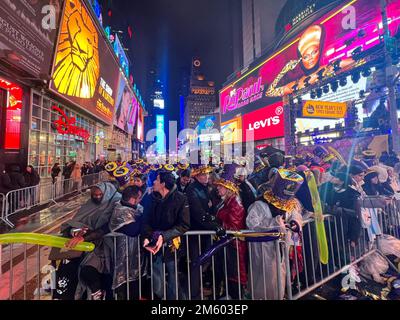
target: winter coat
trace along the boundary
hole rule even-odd
[[[10,191],[13,189],[12,186],[12,184],[10,176],[7,172],[0,172],[0,193],[4,194],[5,195]]]
[[[141,232],[143,239],[147,239],[151,240],[154,232],[159,232],[163,237],[165,243],[169,244],[173,239],[181,236],[190,229],[190,219],[189,208],[186,196],[177,190],[175,185],[174,188],[167,194],[165,198],[161,198],[158,193],[154,193],[150,200],[146,203],[146,207],[144,209],[144,219]],[[169,260],[175,257],[171,254],[171,250],[167,249],[165,252],[165,259]]]
[[[55,181],[55,180],[59,175],[61,171],[61,168],[59,167],[53,167],[51,171],[51,176],[53,180],[54,183]]]
[[[25,181],[24,177],[20,170],[19,166],[12,166],[11,169],[10,178],[11,180],[12,190],[15,190],[24,188],[28,186],[26,182]]]
[[[226,200],[218,211],[217,213],[217,217],[221,222],[224,229],[231,231],[238,231],[246,229],[246,214],[245,210],[236,197],[232,195],[232,197]],[[246,268],[247,264],[246,258],[247,254],[247,246],[246,242],[234,240],[231,245],[236,252],[233,261],[227,261],[227,264],[237,264],[237,254],[239,254],[240,283],[244,285],[247,283],[247,272]],[[238,275],[236,266],[236,272],[231,272],[234,274],[227,274],[230,280],[237,282]]]
[[[35,169],[32,168],[32,172],[31,173],[25,172],[24,175],[25,182],[27,187],[30,187],[38,185],[40,182],[40,177],[38,173]]]
[[[81,181],[82,177],[81,172],[81,168],[79,164],[75,164],[75,165],[72,171],[71,175],[71,179],[75,180],[74,181],[74,182],[78,182]]]
[[[247,212],[251,204],[253,204],[256,200],[255,194],[253,192],[249,182],[245,180],[239,186],[239,192],[240,196],[243,206],[246,211]]]
[[[211,197],[207,186],[205,186],[200,183],[196,179],[189,186],[186,190],[186,195],[188,200],[190,211],[191,230],[197,230],[195,231],[204,230],[215,231],[221,226],[215,221],[215,217],[213,215],[213,207],[208,205],[210,205]]]

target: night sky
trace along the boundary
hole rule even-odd
[[[147,82],[147,74],[151,68],[156,68],[161,74],[161,79],[164,83],[166,88],[166,102],[171,120],[179,120],[179,99],[178,94],[182,68],[190,69],[192,56],[200,56],[203,62],[203,70],[208,80],[215,81],[218,90],[233,71],[233,44],[231,5],[234,0],[109,0],[102,0],[104,25],[110,25],[117,29],[124,31],[122,38],[125,45],[129,50],[128,54],[132,62],[133,75],[136,83],[143,96],[147,98],[148,93]],[[285,1],[265,0],[271,3],[271,10],[265,14],[272,17],[267,20],[271,22],[271,37],[273,34],[273,28],[278,11],[276,10],[277,2],[283,3]],[[133,38],[129,39],[127,29],[130,24],[133,30]],[[112,18],[107,15],[108,8],[112,8]]]

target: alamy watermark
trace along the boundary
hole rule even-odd
[[[56,23],[57,21],[57,11],[55,6],[53,5],[45,5],[44,7],[43,5],[41,12],[43,16],[42,21],[42,28],[46,30],[55,30],[57,27]]]

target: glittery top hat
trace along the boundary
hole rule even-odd
[[[239,194],[239,189],[236,183],[235,182],[235,178],[236,170],[241,167],[240,165],[236,164],[226,164],[223,171],[220,175],[219,179],[217,179],[214,183],[215,185],[219,185],[224,187],[232,191],[237,194]]]

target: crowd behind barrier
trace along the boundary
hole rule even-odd
[[[274,261],[264,261],[263,265],[274,264],[275,276],[263,270],[255,270],[254,263],[257,243],[248,243],[248,262],[247,266],[248,282],[244,287],[238,283],[239,271],[236,277],[236,287],[227,286],[229,269],[226,247],[199,268],[200,300],[232,299],[231,294],[238,294],[237,300],[261,300],[300,299],[334,278],[345,273],[371,255],[378,254],[385,257],[379,246],[380,237],[387,232],[398,238],[398,232],[400,228],[398,201],[374,196],[375,203],[370,202],[369,206],[377,210],[382,233],[378,235],[371,242],[367,229],[363,228],[358,244],[353,246],[344,239],[342,216],[325,215],[324,221],[327,234],[330,262],[324,266],[319,259],[319,250],[316,238],[314,219],[305,220],[300,241],[289,244],[282,240],[287,234],[277,240],[261,244],[272,248]],[[162,283],[153,277],[154,257],[143,249],[138,237],[134,239],[123,234],[111,233],[104,236],[113,250],[113,256],[108,267],[112,292],[109,296],[116,300],[128,300],[133,299],[150,300],[167,299],[168,273],[164,261],[162,267]],[[11,244],[3,250],[3,258],[8,257],[9,264],[1,276],[0,287],[0,299],[41,299],[55,290],[55,283],[61,279],[56,277],[54,269],[50,267],[43,247],[31,245],[18,246]],[[189,241],[194,238],[200,253],[206,252],[205,243],[212,245],[215,241],[215,231],[189,231],[182,237],[185,259],[178,263],[176,250],[174,254],[174,261],[175,276],[172,284],[175,288],[175,296],[169,299],[191,300],[193,296],[193,270],[190,251]],[[19,257],[23,257],[24,266],[13,266],[13,261]],[[296,245],[301,247],[302,257],[292,253]],[[162,292],[162,296],[155,296],[156,291]],[[123,255],[116,256],[118,248]],[[165,245],[162,250],[170,250]],[[88,299],[92,296],[88,290]],[[385,209],[381,210],[383,202]],[[238,259],[237,253],[234,259]]]
[[[8,192],[3,197],[2,219],[9,224],[9,216],[34,205],[55,201],[66,195],[97,184],[91,191],[91,199],[81,207],[73,218],[61,226],[61,234],[69,239],[67,247],[72,248],[83,241],[93,242],[97,248],[91,253],[82,255],[53,253],[48,257],[40,246],[8,245],[9,257],[0,284],[0,299],[7,299],[2,293],[8,291],[8,299],[20,298],[22,289],[25,297],[41,298],[42,293],[51,293],[52,299],[144,300],[283,300],[302,299],[332,280],[343,277],[342,289],[353,282],[359,282],[359,276],[385,284],[384,275],[391,269],[400,282],[398,266],[400,259],[400,217],[398,169],[382,164],[367,151],[364,160],[355,157],[349,164],[321,147],[317,147],[314,155],[299,156],[284,164],[284,155],[274,148],[259,158],[253,176],[249,177],[243,164],[220,165],[217,169],[207,165],[169,164],[150,165],[143,161],[106,164],[104,172],[84,175],[81,180],[73,177],[48,184]],[[23,257],[24,268],[12,265],[16,257]],[[33,297],[31,287],[35,277],[37,283]],[[108,180],[108,174],[113,183],[97,183]],[[73,171],[78,175],[78,168],[72,164]],[[28,260],[36,255],[36,263]]]

